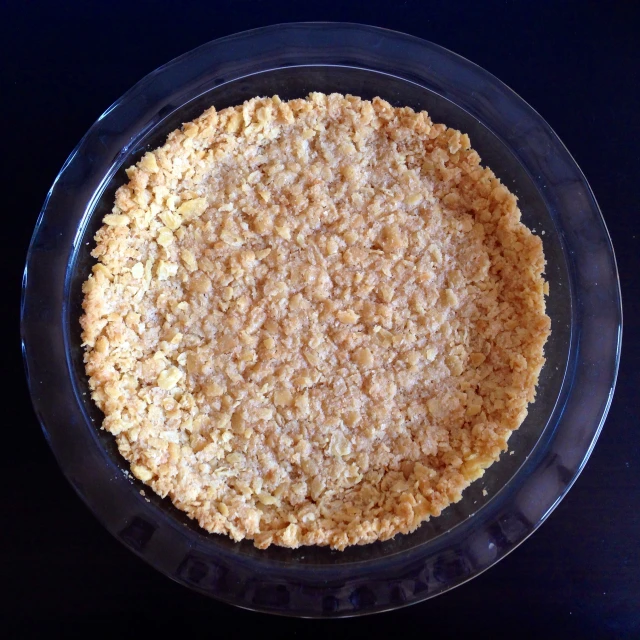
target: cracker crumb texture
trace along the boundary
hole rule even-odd
[[[84,286],[82,334],[92,397],[105,416],[103,427],[114,435],[133,475],[198,521],[205,530],[253,540],[257,547],[323,545],[339,549],[408,533],[461,497],[462,491],[506,450],[508,437],[521,424],[534,395],[550,325],[545,309],[543,242],[521,223],[515,196],[480,161],[467,136],[408,108],[394,108],[384,100],[312,93],[305,99],[258,98],[218,112],[213,108],[169,135],[166,144],[127,169],[129,182],[118,189],[114,206],[96,235],[95,266]]]

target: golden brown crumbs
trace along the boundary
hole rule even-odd
[[[133,474],[210,531],[253,540],[257,547],[323,544],[339,549],[407,533],[445,508],[507,448],[508,435],[521,424],[534,397],[550,323],[545,313],[542,242],[521,223],[515,196],[481,162],[467,135],[432,122],[426,113],[350,96],[314,94],[303,100],[257,99],[218,112],[213,108],[169,135],[166,143],[126,170],[130,181],[117,191],[115,206],[96,235],[94,271],[84,285],[83,342],[92,395]]]

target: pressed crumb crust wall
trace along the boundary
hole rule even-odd
[[[83,337],[92,395],[133,474],[211,531],[252,539],[257,546],[331,545],[336,550],[408,532],[446,507],[506,449],[510,433],[522,423],[535,392],[551,321],[545,314],[542,242],[521,223],[515,196],[480,161],[467,136],[408,108],[393,108],[384,100],[314,93],[305,100],[255,99],[219,112],[212,108],[168,137],[167,142],[128,170],[129,183],[118,189],[114,208],[96,235],[95,266],[84,287]]]

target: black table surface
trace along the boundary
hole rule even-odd
[[[640,10],[635,2],[539,2],[359,1],[292,2],[275,0],[188,2],[88,1],[65,2],[0,2],[0,111],[3,123],[1,189],[4,282],[8,284],[9,362],[4,361],[5,415],[1,425],[4,486],[0,555],[5,590],[0,609],[13,638],[44,632],[67,637],[98,631],[148,636],[176,624],[185,631],[215,635],[225,628],[270,635],[380,634],[417,633],[438,637],[484,632],[499,636],[640,638],[640,437],[637,393],[640,382],[640,299],[637,252],[640,245],[639,162]],[[590,461],[566,498],[533,536],[499,564],[460,588],[430,601],[395,612],[341,621],[291,620],[242,611],[189,592],[147,566],[104,531],[64,479],[46,443],[29,402],[18,345],[17,320],[21,272],[33,227],[49,186],[74,145],[102,112],[142,76],[174,57],[212,39],[246,29],[281,22],[308,20],[361,22],[402,31],[436,42],[474,61],[507,83],[549,122],[583,169],[601,206],[616,249],[625,305],[625,329],[620,376],[608,420]]]

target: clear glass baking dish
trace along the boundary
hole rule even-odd
[[[493,565],[529,536],[562,499],[582,469],[598,437],[612,397],[619,362],[622,321],[620,289],[612,245],[598,206],[583,174],[553,131],[532,108],[489,73],[443,48],[411,36],[362,25],[309,23],[277,25],[238,34],[203,45],[147,75],[104,113],[82,139],[60,171],[47,197],[32,239],[24,275],[21,317],[24,359],[35,410],[61,468],[82,499],[115,537],[164,574],[196,591],[242,607],[273,613],[313,617],[357,615],[397,608],[435,596],[466,581]],[[125,179],[124,170],[147,150],[160,146],[168,133],[212,105],[222,109],[255,96],[277,94],[284,99],[304,96],[312,91],[349,93],[366,98],[381,96],[393,104],[427,110],[434,120],[467,132],[483,160],[518,197],[524,222],[543,238],[550,289],[547,308],[553,324],[537,396],[522,427],[511,437],[510,450],[464,493],[463,499],[410,535],[339,552],[320,547],[256,550],[250,542],[233,543],[229,538],[206,533],[169,502],[160,498],[124,473],[128,466],[118,453],[112,437],[100,429],[102,416],[90,401],[79,336],[81,285],[90,271],[94,232],[112,205],[115,190]]]

